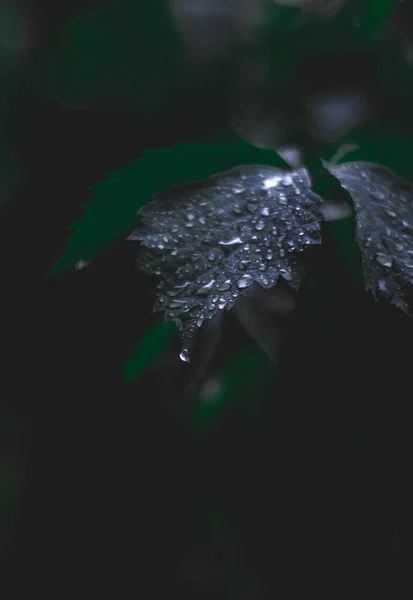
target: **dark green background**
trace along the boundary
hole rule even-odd
[[[182,598],[294,598],[303,593],[336,598],[402,597],[402,589],[411,594],[412,523],[410,516],[413,448],[410,421],[412,320],[365,294],[351,219],[325,225],[323,246],[307,256],[307,274],[278,364],[273,366],[229,314],[213,366],[221,384],[208,403],[197,397],[188,400],[183,393],[195,369],[178,362],[179,341],[160,328],[157,315],[151,315],[153,284],[135,270],[136,247],[119,239],[85,270],[47,275],[65,248],[69,226],[82,215],[81,205],[97,197],[88,187],[140,157],[145,148],[169,148],[178,143],[234,143],[235,137],[228,125],[240,100],[239,70],[242,58],[253,52],[265,66],[264,104],[283,113],[283,143],[300,143],[314,172],[318,157],[329,158],[344,140],[361,144],[350,159],[377,160],[413,180],[413,68],[401,50],[413,26],[408,2],[401,11],[398,2],[354,2],[332,18],[313,17],[300,22],[299,11],[272,6],[254,44],[233,45],[220,60],[198,65],[182,42],[162,2],[39,2],[29,15],[39,34],[26,56],[2,69],[0,113],[3,135],[0,150],[4,216],[2,252],[4,374],[0,418],[0,549],[6,569],[4,589],[23,590],[30,580],[30,591],[59,597],[63,592],[156,598],[172,595]],[[326,145],[311,138],[302,105],[309,94],[362,85],[374,101],[367,122]],[[119,201],[115,189],[105,206]]]

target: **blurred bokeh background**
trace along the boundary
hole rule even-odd
[[[399,598],[412,596],[413,523],[411,519],[413,459],[410,413],[412,321],[405,315],[365,294],[351,216],[328,222],[323,229],[324,243],[306,258],[307,276],[297,295],[284,288],[270,297],[258,293],[201,336],[193,365],[180,363],[178,336],[151,313],[154,287],[135,268],[137,247],[120,239],[107,253],[89,265],[47,277],[65,247],[69,225],[82,215],[82,205],[94,196],[88,187],[138,157],[145,148],[167,148],[182,142],[218,144],[239,137],[261,148],[274,148],[295,164],[316,165],[319,158],[330,159],[345,143],[358,145],[350,159],[378,161],[413,181],[413,6],[408,0],[50,0],[3,0],[0,9],[0,208],[2,215],[3,386],[0,404],[0,550],[3,596],[7,600],[26,589],[58,598],[62,593],[109,594],[117,597],[235,599],[295,598],[304,593],[333,598]],[[319,189],[333,202],[338,191],[324,182]]]

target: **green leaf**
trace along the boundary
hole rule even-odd
[[[126,108],[138,111],[152,112],[166,104],[180,74],[184,52],[183,45],[162,0],[153,0],[139,3],[134,0],[117,0],[78,10],[65,24],[53,50],[40,60],[31,77],[32,83],[37,92],[47,96],[58,102],[81,104],[105,97],[111,101],[120,102]]]
[[[380,34],[391,16],[396,7],[398,0],[366,0],[363,6],[360,24],[360,28],[363,33],[371,36],[375,36]]]
[[[217,386],[206,398],[199,398],[193,410],[188,417],[188,426],[193,435],[204,435],[217,423],[225,412],[239,408],[248,414],[248,420],[256,418],[258,422],[262,422],[263,408],[258,399],[265,397],[265,391],[274,375],[274,367],[263,350],[254,346],[249,346],[237,354],[224,368]]]
[[[95,196],[84,205],[85,214],[71,226],[72,232],[66,250],[61,258],[51,271],[51,275],[73,267],[80,261],[91,261],[110,248],[113,243],[123,236],[137,224],[139,209],[152,199],[153,195],[165,192],[173,186],[191,181],[202,180],[215,173],[228,170],[236,166],[249,164],[284,165],[282,159],[271,150],[259,149],[242,141],[234,143],[215,145],[181,144],[172,149],[153,149],[144,151],[140,159],[135,160],[125,167],[107,174],[108,178],[92,186]]]
[[[161,320],[156,323],[140,340],[135,348],[124,364],[123,375],[126,382],[131,383],[137,380],[158,358],[162,352],[168,340],[176,330],[176,326],[171,322],[166,323]]]

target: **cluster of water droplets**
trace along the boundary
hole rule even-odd
[[[367,289],[372,290],[376,295],[384,297],[404,310],[408,309],[404,295],[406,284],[413,284],[413,186],[408,182],[398,177],[383,166],[371,163],[360,163],[354,162],[328,168],[330,172],[338,178],[343,186],[352,196],[356,210],[357,238],[361,251]]]
[[[184,344],[181,360],[189,360],[193,335],[205,320],[213,318],[220,310],[231,308],[240,294],[245,294],[253,281],[257,281],[264,288],[272,287],[280,276],[294,287],[298,287],[302,277],[302,269],[295,255],[312,244],[320,242],[319,222],[322,218],[319,208],[321,200],[311,191],[308,173],[303,169],[286,173],[270,167],[250,166],[232,170],[213,177],[194,189],[182,186],[146,205],[139,213],[144,217],[140,226],[128,238],[141,241],[143,248],[138,259],[138,265],[141,270],[161,276],[157,292],[158,297],[153,310],[164,310],[166,320],[176,320]]]

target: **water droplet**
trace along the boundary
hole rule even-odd
[[[392,265],[392,258],[384,254],[380,253],[379,252],[376,256],[376,261],[383,266],[387,267],[391,267]]]
[[[268,250],[265,257],[268,260],[272,260],[273,256],[273,252],[270,250]]]
[[[87,265],[88,267],[89,261],[86,261],[80,260],[74,265],[75,270],[83,270]]]
[[[224,246],[229,246],[236,245],[242,243],[241,239],[238,237],[236,237],[228,241],[219,241],[218,244]]]
[[[168,303],[168,307],[171,309],[178,308],[185,308],[187,305],[186,300],[174,300]]]
[[[270,178],[264,180],[264,181],[263,185],[264,189],[269,189],[278,186],[281,182],[285,185],[291,185],[293,180],[291,176],[283,174],[284,175],[276,175]]]
[[[201,318],[197,320],[197,326],[200,327],[202,326],[204,320]]]
[[[389,217],[394,218],[397,216],[396,212],[395,212],[389,208],[385,207],[383,207],[384,212],[385,212]]]
[[[385,294],[389,293],[388,292],[387,286],[385,281],[384,280],[380,280],[379,279],[378,284],[379,291]]]
[[[243,260],[238,263],[238,268],[243,271],[246,269],[251,262],[250,260]]]
[[[169,240],[169,239],[165,234],[163,237],[163,240],[166,244]]]
[[[250,276],[246,275],[237,281],[237,286],[239,289],[243,289],[247,288],[250,284],[252,279]]]
[[[282,268],[281,270],[280,268],[280,275],[287,281],[292,281],[293,277],[290,271]]]
[[[178,254],[178,250],[177,249],[173,249],[172,251],[171,249],[170,255],[172,256],[176,256]]]
[[[200,224],[205,225],[206,223],[206,221],[204,217],[200,217],[198,220]]]
[[[180,360],[183,362],[190,363],[189,353],[189,349],[185,348],[186,349],[183,349],[179,356]]]
[[[403,244],[396,244],[395,246],[395,250],[399,252],[401,252],[404,248]]]
[[[279,254],[279,255],[282,259],[285,255],[285,251],[282,249],[280,249]]]
[[[269,216],[270,212],[268,207],[266,206],[264,206],[261,210],[261,215],[264,216]]]
[[[209,305],[208,310],[210,311],[214,311],[216,309],[216,305],[213,303]]]
[[[216,260],[216,256],[214,252],[212,251],[210,251],[207,256],[208,260],[212,262]]]
[[[226,304],[226,303],[224,300],[222,303],[221,301],[218,305],[218,308],[221,310],[225,308]]]
[[[263,264],[260,264],[258,268],[259,270],[259,271],[263,272],[267,270],[267,266],[266,265],[262,263]]]
[[[171,226],[171,231],[172,233],[176,233],[178,230],[179,229],[177,225],[175,224]]]
[[[195,215],[192,213],[187,213],[187,218],[189,221],[193,221],[195,219]]]
[[[233,193],[238,194],[245,192],[245,188],[243,187],[237,187],[239,188],[234,188]]]
[[[214,287],[215,279],[212,279],[212,280],[197,290],[196,294],[199,295],[208,295]]]
[[[191,221],[188,221],[185,225],[186,228],[192,228],[194,225],[195,224]]]
[[[157,247],[159,250],[163,250],[164,249],[164,245],[160,243],[160,244],[157,245]]]
[[[278,232],[276,227],[273,227],[271,231],[271,234],[274,236],[276,236]]]
[[[230,289],[231,286],[231,282],[228,278],[226,281],[218,283],[216,286],[217,291],[226,291]]]
[[[265,222],[262,220],[260,220],[256,223],[255,228],[255,229],[259,231],[263,230],[265,226]]]

